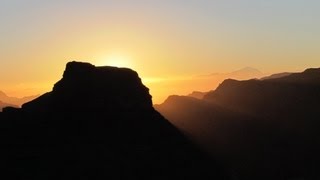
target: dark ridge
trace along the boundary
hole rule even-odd
[[[3,172],[3,179],[8,176],[12,179],[91,179],[131,179],[135,180],[148,179],[228,179],[220,165],[205,153],[197,148],[170,123],[153,109],[150,95],[147,88],[143,85],[136,72],[129,69],[110,67],[96,67],[88,63],[70,62],[67,66],[62,79],[54,85],[53,90],[30,102],[23,105],[22,109],[7,109],[4,113],[0,113],[0,141],[2,146],[0,154],[0,167]]]
[[[199,99],[203,99],[203,97],[208,93],[206,92],[194,91],[188,95],[186,96],[193,97]]]
[[[265,81],[280,82],[293,83],[297,84],[301,83],[306,84],[320,84],[320,68],[309,68],[311,69],[306,69],[304,72],[300,73],[293,73],[287,76],[280,78],[273,79],[267,80]]]
[[[308,74],[319,74],[320,72],[320,68],[308,68],[310,69],[306,69],[303,73]]]
[[[282,72],[284,73],[280,73],[272,74],[272,75],[261,78],[261,80],[275,79],[280,78],[291,75],[293,73],[287,72]]]
[[[138,108],[145,109],[152,107],[152,101],[149,93],[149,89],[144,86],[141,81],[136,72],[126,68],[108,67],[96,67],[88,63],[69,62],[67,65],[61,80],[54,85],[53,91],[48,93],[33,101],[23,105],[23,109],[29,111],[35,111],[40,109],[48,111],[48,110],[61,111],[69,110],[74,111],[101,111],[110,110],[114,108],[129,109],[134,109]]]
[[[202,100],[180,96],[170,97],[163,104],[156,106],[157,110],[184,132],[199,143],[205,149],[211,152],[212,156],[220,158],[226,165],[231,173],[239,179],[289,180],[294,179],[320,179],[319,173],[320,169],[320,157],[319,153],[320,141],[320,73],[320,68],[312,68],[300,73],[293,73],[287,76],[272,79],[239,81],[230,79],[224,80],[217,89],[206,94]]]
[[[18,107],[15,105],[11,104],[0,101],[0,112],[4,110],[2,109],[5,109],[7,107]],[[0,91],[0,93],[1,93],[1,92]]]

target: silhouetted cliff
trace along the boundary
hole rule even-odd
[[[293,73],[287,76],[262,80],[252,80],[240,81],[229,79],[224,81],[217,89],[206,94],[203,100],[191,99],[190,97],[176,96],[176,98],[171,97],[161,105],[155,107],[160,112],[174,124],[206,149],[211,151],[212,155],[221,158],[240,179],[289,179],[293,178],[314,179],[320,178],[317,172],[320,172],[320,157],[319,153],[320,141],[320,135],[319,131],[320,127],[319,117],[320,109],[320,69],[308,69],[301,73]]]
[[[108,67],[96,67],[88,63],[80,63],[72,62],[67,64],[66,69],[61,80],[54,85],[53,91],[45,94],[39,98],[23,105],[23,109],[29,111],[99,111],[110,111],[114,109],[123,109],[121,110],[131,109],[150,110],[152,107],[152,103],[148,88],[145,87],[142,83],[136,72],[126,68]]]
[[[142,83],[136,72],[129,69],[110,67],[96,67],[87,63],[69,62],[67,66],[62,79],[55,84],[52,91],[22,106],[22,109],[9,109],[0,114],[1,142],[3,148],[1,154],[1,169],[11,175],[12,179],[157,179],[226,179],[225,175],[220,166],[195,146],[153,108],[151,98],[147,88]]]

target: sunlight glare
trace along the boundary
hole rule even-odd
[[[114,55],[110,55],[105,58],[104,58],[100,61],[99,65],[108,66],[120,67],[133,68],[132,62],[130,58],[128,56],[116,54],[112,54]]]

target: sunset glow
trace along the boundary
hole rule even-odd
[[[130,57],[124,55],[118,54],[112,54],[108,56],[107,55],[104,59],[103,57],[100,63],[99,61],[96,65],[101,66],[105,66],[105,65],[109,66],[122,67],[130,68],[134,68],[133,62],[131,58],[130,60]]]
[[[320,1],[308,1],[308,3],[296,0],[268,1],[245,0],[217,1],[196,0],[192,1],[177,0],[157,1],[138,0],[134,1],[120,1],[116,0],[106,1],[53,1],[45,0],[41,1],[5,0],[0,2],[0,21],[2,25],[0,32],[0,89],[13,96],[22,96],[36,94],[41,94],[51,89],[53,84],[60,79],[66,62],[75,60],[88,62],[100,66],[115,66],[132,68],[137,71],[146,84],[150,89],[156,104],[163,100],[171,93],[184,94],[196,90],[203,90],[208,91],[214,88],[220,81],[201,82],[197,89],[189,85],[194,77],[216,73],[228,73],[248,66],[256,68],[266,74],[278,72],[300,71],[306,68],[320,66],[319,36],[320,26],[317,22],[320,16]]]

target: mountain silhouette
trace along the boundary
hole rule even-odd
[[[1,150],[1,169],[14,179],[140,179],[228,179],[220,165],[197,147],[152,107],[152,100],[147,88],[143,85],[136,72],[126,68],[106,67],[96,67],[88,63],[70,62],[66,67],[62,79],[55,84],[52,91],[45,94],[34,100],[23,105],[21,109],[17,108],[7,108],[0,115],[1,140],[3,148]]]
[[[237,77],[236,76],[242,77],[240,76],[252,76],[259,77],[263,75],[263,73],[257,69],[250,67],[244,67],[244,68],[234,71],[230,73],[231,77],[233,76]]]
[[[256,79],[243,81],[228,79],[221,83],[217,89],[206,94],[202,100],[181,96],[170,97],[162,104],[155,108],[187,135],[200,144],[214,156],[219,158],[229,166],[229,171],[240,179],[319,179],[320,161],[319,149],[320,145],[319,121],[320,103],[320,69],[315,68],[299,73],[293,73],[283,77],[260,80]]]
[[[7,96],[3,91],[0,91],[0,101],[7,102],[5,103],[12,104],[14,106],[20,106],[25,103],[30,101],[33,100],[38,97],[38,95],[32,96],[28,96],[20,98]]]
[[[206,92],[194,91],[188,95],[186,96],[193,97],[199,99],[201,99],[208,93]]]
[[[202,77],[215,78],[223,80],[223,79],[230,78],[242,80],[246,79],[259,78],[263,76],[264,74],[260,71],[257,69],[250,67],[245,67],[231,72],[225,73],[214,73],[207,75],[202,76]]]
[[[0,101],[0,112],[1,112],[3,108],[8,107],[18,107],[15,105],[11,104]]]
[[[235,110],[251,114],[257,116],[261,116],[261,113],[279,113],[279,110],[283,110],[285,115],[291,115],[298,111],[289,113],[288,108],[294,106],[299,111],[305,111],[306,106],[315,109],[317,104],[317,99],[320,95],[319,93],[320,81],[320,69],[308,69],[301,73],[292,73],[291,75],[280,78],[273,79],[240,81],[228,79],[223,82],[216,90],[209,93],[203,99],[214,102],[224,107]]]
[[[274,79],[280,78],[293,74],[289,72],[282,72],[284,73],[280,73],[272,74],[272,75],[261,78],[261,80]]]

